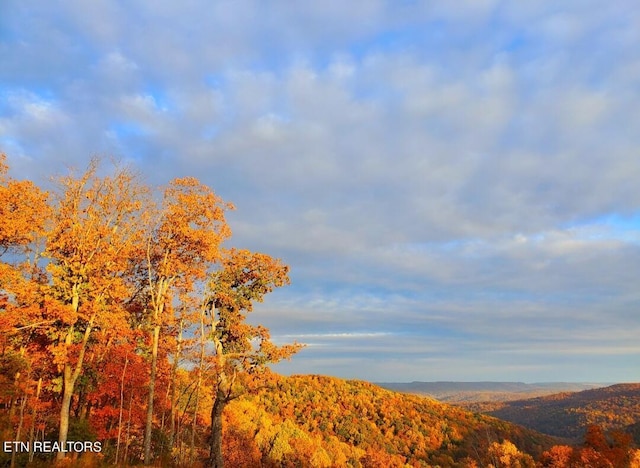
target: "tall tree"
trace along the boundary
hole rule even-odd
[[[69,423],[71,402],[78,379],[83,371],[84,362],[92,333],[96,327],[110,327],[117,323],[126,323],[123,303],[130,294],[128,279],[134,250],[139,232],[138,228],[141,211],[147,190],[128,169],[116,167],[113,176],[98,177],[97,173],[99,162],[94,159],[84,173],[78,177],[73,174],[59,179],[62,190],[52,219],[53,225],[48,237],[46,254],[51,260],[47,268],[52,278],[51,294],[65,309],[55,323],[57,342],[53,350],[55,356],[54,361],[59,367],[62,383],[62,396],[59,420],[59,444],[66,445]],[[58,452],[57,459],[64,458],[65,452]]]
[[[8,168],[5,155],[0,153],[0,359],[0,398],[8,398],[9,418],[19,409],[18,421],[14,439],[21,440],[28,400],[30,409],[38,406],[33,397],[39,397],[44,362],[38,352],[33,340],[35,328],[45,324],[41,319],[44,275],[38,261],[42,252],[42,241],[49,212],[48,194],[41,190],[30,181],[18,181],[8,176]],[[15,453],[11,454],[11,466],[15,466]],[[31,411],[33,421],[35,413]]]
[[[220,256],[220,245],[231,233],[225,219],[225,210],[234,208],[229,204],[224,202],[209,188],[194,178],[180,178],[172,181],[164,192],[163,202],[156,216],[157,222],[150,231],[146,243],[146,265],[143,278],[147,294],[151,325],[151,364],[144,443],[144,460],[147,465],[151,462],[151,439],[153,424],[153,413],[158,360],[158,351],[161,331],[166,319],[165,315],[172,307],[172,302],[177,294],[187,295],[193,288],[197,281],[205,278],[207,272]]]
[[[252,388],[256,384],[258,374],[265,370],[268,363],[274,363],[291,356],[302,347],[298,344],[277,346],[271,341],[269,331],[265,327],[252,325],[246,322],[247,314],[252,311],[254,302],[261,302],[266,294],[289,283],[288,270],[287,266],[265,254],[241,250],[231,249],[222,261],[221,268],[210,276],[206,302],[210,317],[210,337],[213,342],[215,382],[214,387],[214,402],[211,413],[211,429],[209,466],[213,468],[221,468],[225,465],[222,453],[222,414],[226,404]]]

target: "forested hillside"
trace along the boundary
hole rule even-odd
[[[497,454],[509,452],[514,460],[518,459],[526,466],[557,441],[552,438],[494,418],[473,413],[423,397],[398,393],[383,389],[367,382],[342,380],[323,376],[302,376],[284,377],[274,376],[269,387],[231,404],[227,416],[229,424],[228,450],[230,458],[236,460],[237,466],[258,466],[261,462],[271,466],[406,466],[442,466],[447,467],[486,466]]]
[[[272,376],[268,385],[255,395],[248,395],[229,405],[226,453],[235,466],[361,466],[365,467],[396,466],[415,466],[521,468],[532,467],[557,468],[640,468],[640,451],[636,449],[630,433],[592,424],[584,428],[582,436],[571,444],[513,424],[419,396],[396,393],[362,381],[348,381],[322,376],[300,376],[288,377]],[[604,393],[616,393],[614,388]]]
[[[576,439],[582,438],[588,425],[597,425],[606,430],[621,429],[640,421],[640,384],[619,384],[603,388],[571,393],[563,393],[531,399],[508,402],[469,405],[470,408],[555,436]]]

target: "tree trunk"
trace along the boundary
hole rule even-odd
[[[200,375],[198,378],[198,383],[196,389],[196,395],[194,405],[193,413],[193,417],[191,425],[190,438],[190,442],[189,461],[192,462],[194,461],[195,449],[195,434],[197,423],[197,416],[199,407],[200,391]]]
[[[124,406],[124,387],[125,381],[126,371],[128,364],[128,356],[129,355],[125,356],[125,361],[121,377],[120,388],[120,402],[118,424],[117,442],[115,456],[115,464],[118,464],[119,453],[120,449],[122,428],[122,422]]]
[[[190,453],[189,460],[193,463],[195,450],[195,434],[197,423],[197,418],[199,407],[200,397],[200,393],[202,385],[204,367],[206,343],[205,330],[205,321],[206,307],[204,304],[200,310],[200,353],[198,366],[196,390],[196,395],[193,412],[193,418],[191,426]]]
[[[128,455],[130,436],[131,423],[132,413],[133,391],[130,392],[129,405],[127,424],[125,449],[123,460],[123,465],[127,466],[128,460]]]
[[[66,446],[68,432],[70,413],[71,399],[73,395],[74,385],[72,369],[67,355],[63,370],[63,394],[59,419],[59,442],[62,447]],[[76,314],[79,307],[79,300],[78,285],[73,285],[72,308]],[[72,343],[74,331],[74,325],[71,325],[65,338],[65,345],[67,352]],[[56,456],[57,461],[65,458],[65,452],[59,451]]]
[[[168,440],[169,449],[171,452],[175,444],[174,437],[175,439],[176,425],[176,383],[178,366],[182,351],[183,331],[183,319],[180,319],[179,324],[179,329],[176,350],[171,371],[171,379],[170,386],[171,390],[170,395],[170,430]]]
[[[68,433],[70,414],[70,409],[73,393],[75,381],[73,381],[71,374],[71,366],[67,363],[64,368],[63,385],[63,395],[60,413],[59,430],[59,437],[58,441],[61,447],[62,448],[66,447]],[[58,451],[56,457],[57,460],[61,460],[65,458],[65,451]]]
[[[222,416],[224,408],[227,402],[226,400],[226,396],[220,388],[217,392],[215,401],[212,408],[211,415],[211,437],[210,460],[209,468],[224,468],[224,462],[222,450]]]
[[[225,406],[229,399],[231,387],[225,371],[226,359],[222,341],[214,334],[219,322],[215,320],[212,323],[212,339],[214,343],[217,378],[215,400],[212,408],[211,417],[211,435],[210,468],[224,468],[224,462],[222,452],[222,414]]]
[[[84,420],[86,420],[90,415],[92,409],[92,405],[90,401],[85,401],[80,409],[79,414],[79,419]]]
[[[26,392],[24,392],[21,399],[18,428],[17,428],[15,437],[14,441],[20,441],[22,436],[21,431],[22,433],[22,429],[24,418],[24,411],[26,404],[27,400],[27,396]],[[15,468],[15,457],[16,451],[12,449],[11,461],[11,465],[10,463],[11,468]]]
[[[147,465],[151,463],[151,441],[153,418],[153,409],[155,386],[157,371],[157,360],[159,341],[160,329],[160,325],[156,324],[153,329],[152,355],[151,366],[151,372],[149,386],[148,404],[145,430],[144,447],[144,463]]]
[[[60,413],[59,436],[58,441],[63,451],[65,449],[67,441],[70,415],[70,410],[75,384],[82,370],[84,358],[95,317],[95,315],[90,318],[86,327],[81,344],[77,362],[73,368],[68,361],[65,363],[63,373],[63,395]],[[74,331],[74,327],[72,324],[65,338],[65,344],[68,350],[72,343]],[[56,457],[57,461],[65,458],[66,452],[58,451]],[[76,311],[78,307],[78,300],[74,298],[73,305]]]
[[[152,355],[151,364],[147,413],[145,428],[144,445],[144,464],[147,465],[151,463],[151,441],[153,422],[153,411],[156,379],[157,375],[157,369],[158,351],[162,320],[163,316],[165,301],[168,300],[167,296],[170,280],[161,277],[155,285],[152,280],[152,271],[150,255],[150,242],[147,245],[147,257],[149,276],[149,285],[151,292],[151,301],[153,309]],[[166,265],[168,258],[168,252],[165,252],[163,263]]]
[[[34,456],[33,443],[35,439],[36,415],[37,408],[39,401],[42,385],[42,377],[40,377],[38,381],[36,392],[35,401],[32,405],[32,415],[30,431],[29,440],[29,451],[30,449],[29,458],[29,464],[33,461]]]
[[[86,416],[85,408],[86,400],[84,392],[80,391],[77,396],[77,400],[74,412],[74,417],[77,419],[83,419],[80,414],[85,414]]]

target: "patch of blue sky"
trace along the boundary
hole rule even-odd
[[[42,83],[37,83],[29,84],[27,88],[24,84],[18,83],[12,84],[5,81],[4,83],[0,83],[0,102],[0,106],[6,103],[7,98],[18,93],[27,93],[45,101],[51,101],[56,99],[57,95],[55,91],[49,86],[43,86]]]
[[[109,127],[109,132],[116,136],[119,139],[125,139],[135,137],[140,137],[144,136],[148,133],[143,126],[135,123],[129,122],[113,122]]]
[[[152,98],[156,109],[163,111],[170,111],[174,107],[172,102],[168,94],[163,87],[157,85],[147,84],[144,88],[143,94]]]
[[[25,102],[44,104],[50,105],[56,102],[57,97],[54,91],[49,88],[36,85],[30,86],[27,88],[23,87],[24,83],[14,86],[10,84],[0,85],[0,116],[7,117],[23,110],[22,108]]]
[[[9,117],[9,115],[13,113],[14,107],[9,102],[9,92],[4,92],[0,88],[0,117]]]
[[[5,135],[0,135],[0,151],[4,152],[9,155],[20,155],[23,151],[23,144],[19,139],[15,138]]]
[[[523,34],[519,33],[515,33],[508,37],[505,43],[501,50],[508,53],[517,53],[522,51],[526,48],[529,43]]]
[[[9,46],[14,43],[18,43],[23,40],[24,35],[24,31],[18,27],[18,22],[7,13],[8,9],[3,2],[0,5],[0,45]]]
[[[589,240],[597,240],[610,239],[633,243],[640,243],[640,209],[636,211],[624,214],[618,213],[611,213],[571,223],[563,227],[578,234],[582,238]]]
[[[603,224],[608,225],[619,231],[629,231],[640,232],[640,209],[632,214],[626,215],[618,214],[614,213],[607,216],[603,219],[601,221]]]
[[[403,25],[398,28],[388,29],[370,37],[351,43],[348,47],[346,51],[356,59],[362,60],[371,55],[382,53],[414,52],[412,53],[436,52],[441,51],[441,43],[447,39],[447,26],[444,21],[438,20],[414,24],[410,26]]]
[[[229,81],[225,73],[206,73],[203,77],[204,84],[209,88],[218,91],[228,91]]]

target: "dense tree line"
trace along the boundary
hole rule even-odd
[[[257,392],[234,401],[225,413],[227,435],[224,451],[235,466],[242,467],[372,467],[535,468],[640,468],[640,452],[633,443],[629,434],[619,430],[606,431],[595,425],[591,426],[575,445],[567,445],[562,440],[535,432],[511,423],[419,396],[391,392],[366,382],[345,380],[315,375],[285,377],[271,375],[269,385]]]
[[[94,459],[124,464],[142,461],[222,466],[222,412],[227,403],[260,384],[267,363],[290,357],[300,345],[274,346],[266,328],[249,324],[245,319],[254,304],[275,288],[288,284],[288,266],[264,254],[224,247],[231,234],[224,214],[234,206],[223,201],[208,187],[193,178],[174,179],[157,194],[128,169],[114,165],[104,176],[97,160],[93,160],[85,171],[57,178],[55,191],[48,193],[31,181],[20,181],[9,178],[5,155],[0,156],[0,399],[2,440],[16,443],[2,452],[12,466],[54,457],[61,463],[67,458]]]
[[[284,377],[273,375],[271,385],[232,404],[227,415],[229,430],[235,433],[228,441],[243,441],[245,459],[235,454],[237,466],[286,466],[423,467],[437,466],[452,467],[489,466],[492,445],[500,445],[507,440],[516,450],[519,457],[532,459],[554,445],[555,439],[497,419],[474,413],[427,398],[393,392],[363,381],[349,381],[323,376],[300,376]]]

